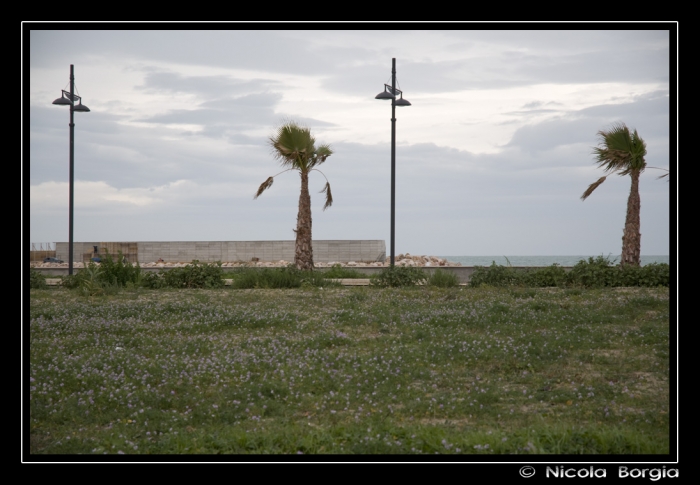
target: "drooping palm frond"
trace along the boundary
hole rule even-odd
[[[260,186],[255,196],[254,195],[254,199],[256,199],[266,190],[272,186],[275,177],[276,177],[281,174],[291,170],[294,170],[296,168],[289,168],[291,169],[284,170],[270,177],[263,182]]]
[[[595,182],[591,184],[581,197],[581,200],[585,200],[588,196],[590,196],[593,191],[606,180],[607,176],[604,176]]]
[[[327,182],[324,188],[319,192],[321,193],[325,192],[326,194],[326,200],[324,205],[323,208],[324,211],[333,204],[333,199],[329,182]]]
[[[327,178],[324,173],[317,169],[311,169],[320,173],[326,180],[326,184],[322,190],[318,192],[321,193],[326,192],[326,201],[323,207],[324,211],[333,204],[333,199],[330,184]]]
[[[255,194],[254,199],[256,199],[266,190],[271,187],[274,181],[274,177],[268,177],[265,182],[262,183],[258,189],[257,193]]]
[[[657,179],[668,178],[670,173],[668,169],[663,168],[655,167],[648,166],[647,168],[661,170],[665,171],[668,173],[658,176]],[[670,177],[669,180],[670,182]]]

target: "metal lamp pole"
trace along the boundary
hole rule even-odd
[[[390,243],[390,264],[392,268],[395,263],[395,151],[396,121],[395,113],[396,105],[395,100],[396,78],[396,59],[392,57],[392,93],[394,93],[391,103],[392,107],[391,128],[391,220]]]
[[[69,129],[70,133],[69,154],[69,275],[73,275],[73,249],[73,227],[74,205],[74,120],[74,66],[70,64],[70,99],[71,103],[70,110],[70,116]]]
[[[390,264],[392,268],[395,263],[395,151],[396,123],[395,108],[398,106],[410,106],[412,103],[402,98],[402,91],[396,88],[396,58],[392,58],[392,82],[391,86],[385,85],[385,90],[377,95],[374,99],[391,99],[392,103],[391,132],[391,218],[390,241]],[[400,94],[400,98],[396,99],[396,94]]]
[[[62,91],[62,96],[54,101],[52,104],[70,106],[69,139],[69,257],[69,275],[73,275],[73,224],[74,202],[74,111],[85,112],[90,112],[89,108],[82,104],[81,97],[74,94],[74,65],[70,64],[70,92]],[[80,102],[77,106],[73,103],[77,100]]]

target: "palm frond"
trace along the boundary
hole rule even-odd
[[[308,172],[325,161],[333,152],[330,147],[330,145],[324,144],[316,146],[315,138],[308,127],[303,126],[292,120],[286,120],[277,127],[272,135],[268,139],[268,143],[272,149],[272,154],[275,159],[279,160],[283,166],[288,167],[295,168],[303,172]]]
[[[591,184],[581,197],[581,200],[586,200],[587,197],[590,196],[592,192],[606,180],[607,176],[604,176],[595,182]]]
[[[311,158],[310,159],[309,168],[312,168],[325,162],[325,160],[333,154],[333,150],[331,148],[329,144],[323,144],[315,147]]]
[[[281,124],[269,138],[269,143],[272,148],[272,155],[281,162],[282,166],[289,166],[306,171],[307,159],[314,150],[314,138],[311,134],[310,129],[301,125],[294,121],[288,120]]]
[[[664,168],[654,167],[648,166],[647,168],[651,169],[662,170],[668,172],[665,174],[661,175],[657,177],[657,179],[668,178],[670,173],[669,170]],[[669,180],[670,182],[670,177]]]
[[[274,179],[273,177],[268,177],[265,182],[262,183],[258,189],[257,193],[254,197],[254,199],[256,199],[266,190],[270,187],[272,186]]]
[[[634,171],[642,172],[647,165],[644,158],[647,153],[645,142],[639,136],[635,129],[631,134],[628,127],[623,123],[614,123],[610,130],[606,131],[601,130],[597,134],[600,140],[599,145],[593,149],[599,168],[603,168],[606,171],[618,171],[621,176],[628,175]]]
[[[333,204],[333,199],[329,182],[327,180],[327,182],[324,188],[319,192],[321,193],[325,192],[326,194],[326,201],[323,207],[324,211]]]

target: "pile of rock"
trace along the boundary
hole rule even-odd
[[[414,255],[407,253],[405,254],[400,254],[395,257],[395,265],[406,266],[461,266],[461,263],[448,261],[445,259],[434,256]],[[390,258],[386,258],[387,265]]]
[[[395,265],[400,266],[430,267],[451,266],[461,266],[461,264],[448,261],[444,259],[435,256],[413,255],[406,253],[395,256]],[[315,267],[319,268],[330,267],[337,265],[344,267],[382,267],[389,266],[391,258],[387,257],[384,262],[349,261],[345,262],[316,262]],[[222,262],[222,267],[286,267],[294,261],[258,261],[245,262],[241,261],[226,262]],[[140,266],[146,268],[163,268],[184,267],[192,263],[186,262],[162,261],[140,263]],[[55,267],[57,268],[68,267],[68,263],[54,263],[30,262],[31,267],[44,267],[48,268]],[[83,268],[84,264],[81,262],[74,262],[74,268]]]
[[[68,262],[61,263],[49,262],[35,261],[30,262],[30,267],[35,268],[68,268]],[[81,268],[84,266],[82,262],[74,262],[74,268]]]

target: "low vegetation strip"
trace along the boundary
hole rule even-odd
[[[158,272],[143,272],[138,264],[133,265],[119,254],[115,261],[108,252],[100,266],[92,262],[74,274],[63,277],[58,283],[55,279],[48,279],[31,267],[29,274],[29,287],[35,289],[58,285],[76,290],[84,295],[93,296],[118,292],[122,288],[215,288],[226,286],[241,289],[320,287],[338,285],[363,285],[368,278],[371,285],[382,287],[401,287],[424,285],[446,288],[461,285],[459,279],[453,272],[438,268],[428,274],[417,267],[403,266],[388,267],[369,277],[362,272],[337,265],[322,271],[304,271],[291,266],[276,268],[237,268],[224,274],[221,263],[202,263],[195,261],[188,265]],[[643,267],[630,265],[619,266],[603,256],[586,261],[582,260],[568,271],[555,264],[548,267],[523,269],[493,264],[489,267],[476,266],[468,281],[470,287],[488,286],[503,287],[571,287],[575,288],[610,287],[669,287],[672,273],[668,264],[651,264]]]
[[[424,285],[405,288],[357,287],[313,287],[290,289],[147,289],[132,286],[116,293],[91,296],[63,288],[29,290],[27,385],[29,441],[31,454],[321,454],[332,453],[355,454],[669,454],[672,409],[669,388],[669,288],[553,288],[439,287]]]

